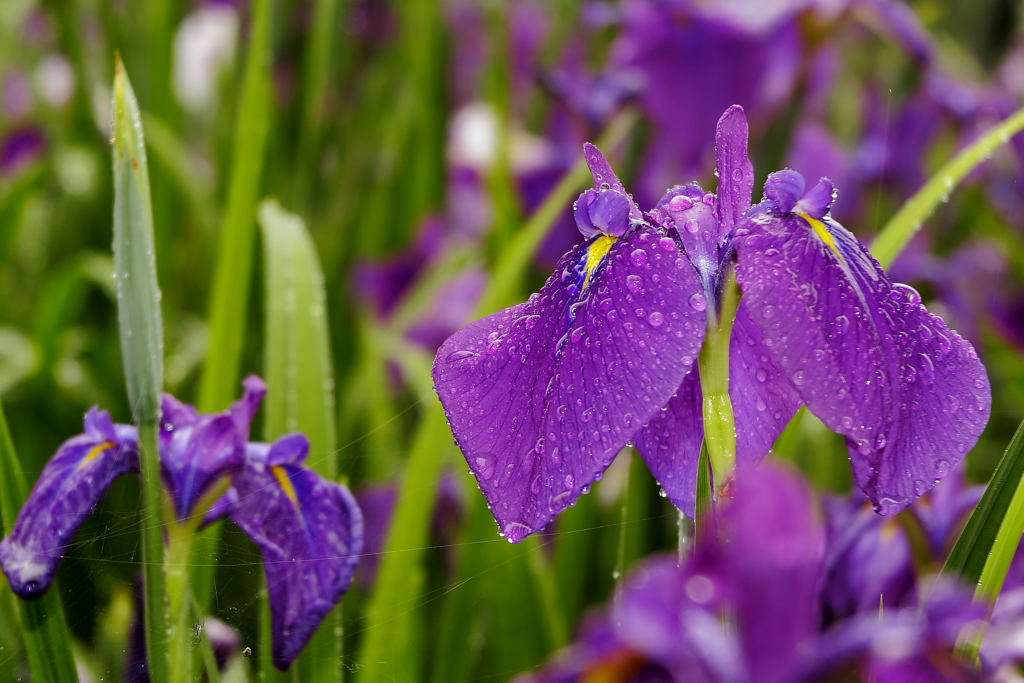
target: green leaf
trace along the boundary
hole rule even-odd
[[[115,62],[113,105],[114,229],[114,256],[121,344],[129,399],[135,422],[139,428],[139,449],[142,486],[142,520],[152,520],[142,526],[142,554],[147,658],[151,680],[157,683],[168,682],[168,621],[165,579],[163,532],[161,524],[162,490],[156,432],[160,411],[163,355],[162,324],[153,245],[153,225],[143,133],[139,108],[123,65],[118,57]]]
[[[310,454],[304,463],[326,479],[335,480],[337,476],[334,388],[323,276],[314,244],[301,218],[282,209],[275,199],[267,199],[259,205],[258,215],[263,237],[266,272],[264,375],[268,390],[265,402],[265,439],[269,442],[288,432],[303,432],[310,440]],[[341,660],[340,613],[336,608],[326,618],[295,664],[303,681],[339,681],[342,675]]]
[[[988,584],[996,579],[1001,587],[1005,571],[997,577],[995,565],[990,571],[987,564],[992,561],[1003,562],[990,559],[990,554],[997,551],[996,544],[1000,543],[999,551],[1003,552],[1005,546],[1012,542],[1014,549],[1021,536],[1021,529],[1017,530],[1016,538],[1004,536],[1003,529],[1006,520],[1020,514],[1020,509],[1024,502],[1020,500],[1024,473],[1024,421],[1022,421],[998,465],[981,499],[975,508],[949,555],[942,569],[944,575],[959,577],[970,585],[976,585],[982,578],[983,572],[989,571]]]
[[[1012,136],[1024,128],[1024,109],[1023,107],[980,138],[939,169],[919,191],[908,200],[883,228],[870,247],[870,251],[883,267],[888,267],[941,201],[947,200],[954,187],[979,164],[991,157],[995,149],[1009,141]]]
[[[440,402],[435,400],[426,403],[407,463],[399,491],[391,528],[381,559],[374,591],[369,600],[364,619],[364,634],[357,660],[361,666],[357,680],[366,683],[396,679],[400,676],[409,680],[419,680],[424,676],[422,654],[415,646],[416,615],[425,579],[424,559],[431,515],[441,463],[446,450],[451,448],[451,437]]]
[[[201,384],[198,405],[201,412],[214,412],[225,409],[237,394],[253,260],[256,207],[270,117],[271,95],[270,81],[272,0],[254,0],[251,5],[250,37],[240,98],[226,211],[223,220],[211,301],[209,346]]]
[[[71,647],[71,642],[59,596],[57,584],[36,601],[17,600],[20,611],[22,631],[33,681],[37,683],[75,683],[78,679]],[[11,440],[4,413],[0,406],[0,518],[3,522],[0,535],[6,536],[10,533],[18,513],[26,499],[26,487],[20,463]]]

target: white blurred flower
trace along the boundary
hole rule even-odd
[[[487,173],[497,160],[499,137],[501,133],[499,114],[493,106],[486,102],[476,101],[463,106],[454,113],[450,122],[448,140],[448,158],[452,165],[470,168],[480,173]],[[509,162],[513,173],[525,173],[545,168],[551,163],[552,154],[549,143],[544,139],[521,130],[509,130],[508,145]]]
[[[49,105],[55,108],[59,108],[63,106],[71,99],[75,85],[75,78],[73,70],[69,62],[64,56],[57,54],[51,54],[42,59],[37,66],[34,74],[36,90]]]
[[[214,5],[201,8],[185,18],[179,27],[174,40],[174,57],[173,86],[175,94],[182,107],[194,114],[202,114],[210,111],[216,102],[218,80],[222,73],[231,67],[235,55],[238,27],[238,17],[234,8],[223,5]]]

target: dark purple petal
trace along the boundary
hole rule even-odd
[[[111,425],[109,414],[93,407],[85,417],[86,433],[73,437],[62,444],[55,455],[44,467],[14,525],[11,535],[0,543],[0,564],[16,595],[24,599],[38,598],[51,586],[58,565],[78,528],[99,502],[106,490],[117,476],[129,472],[137,472],[139,468],[136,433],[133,427]]]
[[[750,206],[754,179],[753,167],[747,156],[747,144],[749,132],[747,121],[742,106],[734,105],[724,112],[717,125],[715,143],[719,185],[717,189],[719,230],[717,242],[721,242]]]
[[[880,517],[874,514],[862,498],[856,497],[852,500],[829,497],[824,500],[828,531],[825,575],[821,591],[821,600],[826,623],[832,623],[860,612],[877,614],[881,603],[885,610],[899,607],[913,593],[916,581],[910,545],[905,532],[894,519]]]
[[[802,403],[798,393],[773,362],[761,331],[751,319],[744,300],[742,298],[734,320],[730,344],[730,364],[729,393],[733,408],[736,428],[736,462],[741,465],[756,465],[765,457]]]
[[[243,381],[243,397],[230,406],[229,411],[234,420],[236,429],[243,443],[249,441],[249,434],[250,424],[266,393],[266,385],[261,378],[255,375],[249,375]]]
[[[673,239],[643,225],[617,240],[602,235],[564,255],[553,277],[526,302],[473,323],[447,340],[439,351],[432,370],[436,386],[456,438],[504,534],[514,543],[540,528],[587,489],[634,434],[676,393],[703,340],[707,304],[693,269]]]
[[[0,175],[9,175],[30,164],[42,155],[46,146],[46,141],[41,131],[33,126],[10,132],[0,140]]]
[[[774,202],[776,211],[780,213],[789,213],[793,211],[796,204],[803,195],[805,186],[804,178],[799,172],[786,169],[769,174],[765,183],[764,195]]]
[[[585,143],[584,148],[585,159],[591,172],[595,190],[600,191],[610,189],[625,197],[630,205],[629,218],[633,220],[642,220],[642,213],[627,193],[602,152],[595,146],[590,143]]]
[[[671,502],[690,518],[694,519],[697,469],[700,449],[703,439],[702,408],[702,395],[697,369],[695,365],[685,377],[675,396],[670,399],[663,410],[656,412],[647,424],[634,438],[636,449],[643,459]]]
[[[362,515],[354,499],[345,487],[325,480],[312,471],[297,465],[265,465],[258,459],[251,459],[233,478],[233,488],[237,493],[237,502],[229,516],[260,549],[267,581],[271,615],[272,653],[274,665],[281,670],[287,669],[349,586],[362,549],[363,539]],[[262,451],[266,444],[251,444]]]
[[[737,276],[750,317],[761,330],[774,363],[789,380],[810,410],[832,430],[845,436],[857,484],[882,515],[898,512],[944,477],[975,442],[988,419],[991,397],[987,376],[971,345],[920,305],[920,298],[909,286],[893,285],[854,236],[834,222],[761,213],[739,223],[734,241],[738,256]]]
[[[918,499],[912,508],[927,536],[933,556],[937,559],[945,558],[955,542],[968,516],[980,499],[985,489],[985,485],[966,486],[964,479],[966,462],[962,461],[926,495]]]

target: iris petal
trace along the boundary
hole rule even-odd
[[[718,217],[720,227],[717,241],[721,242],[750,206],[754,179],[753,167],[747,156],[747,144],[749,131],[743,108],[738,105],[732,105],[719,119],[716,130],[716,163],[719,183],[717,191]]]
[[[738,279],[750,317],[761,330],[773,361],[810,409],[832,430],[845,435],[857,484],[882,515],[898,512],[944,477],[976,441],[988,419],[991,397],[987,374],[970,344],[925,310],[913,289],[892,283],[853,235],[831,220],[823,222],[795,215],[759,214],[737,226]]]
[[[287,669],[349,586],[362,549],[363,537],[362,515],[355,500],[345,487],[325,480],[309,469],[294,464],[266,465],[268,444],[250,444],[251,457],[246,466],[233,477],[233,494],[237,498],[229,516],[260,549],[266,575],[271,613],[272,655],[275,666],[281,670]],[[283,436],[294,445],[295,435]]]
[[[606,236],[577,247],[564,256],[542,290],[524,303],[476,321],[448,339],[438,352],[433,371],[435,384],[455,436],[504,534],[513,543],[537,530],[584,492],[635,433],[676,393],[702,342],[706,323],[706,305],[695,272],[674,239],[643,225],[614,242],[596,269],[587,271],[588,251]]]
[[[107,488],[120,474],[139,470],[137,439],[134,428],[112,425],[109,414],[93,407],[85,417],[86,433],[66,440],[43,469],[25,505],[20,512],[9,537],[0,542],[0,564],[14,591],[19,597],[26,599],[39,597],[50,587],[58,566],[78,528],[99,502]]]
[[[693,366],[692,371],[687,374],[677,392],[668,402],[664,410],[656,412],[648,423],[634,439],[637,450],[671,502],[692,519],[695,513],[695,498],[698,461],[703,435],[702,412],[702,396],[697,368]]]

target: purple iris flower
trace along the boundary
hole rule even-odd
[[[987,375],[971,345],[926,311],[914,289],[891,283],[857,239],[828,216],[835,192],[825,178],[806,193],[802,175],[788,170],[770,175],[762,203],[750,208],[753,171],[746,154],[747,126],[741,107],[733,106],[720,118],[716,139],[719,185],[718,197],[694,185],[672,187],[648,215],[639,211],[596,147],[585,147],[595,186],[577,200],[574,211],[580,231],[591,237],[565,255],[542,289],[525,303],[478,320],[445,341],[434,363],[434,382],[457,440],[505,536],[514,543],[541,527],[591,486],[622,447],[632,440],[672,502],[692,516],[694,508],[697,463],[702,437],[702,392],[694,365],[708,324],[717,324],[719,298],[733,262],[743,294],[731,334],[729,392],[735,414],[737,463],[744,465],[759,463],[801,403],[846,439],[857,483],[880,514],[896,513],[946,475],[976,441],[988,418],[991,399]]]
[[[807,485],[796,475],[768,461],[755,470],[743,469],[737,477],[737,495],[719,517],[721,535],[707,535],[691,558],[680,567],[674,557],[653,558],[641,564],[625,579],[607,616],[589,619],[578,642],[548,667],[518,683],[544,683],[607,680],[628,682],[727,683],[809,683],[840,680],[854,669],[866,674],[856,680],[941,682],[974,680],[968,668],[952,659],[952,647],[961,628],[982,617],[984,608],[972,604],[971,592],[956,586],[935,584],[923,604],[857,615],[822,631],[817,604],[824,557],[825,536]]]
[[[362,549],[363,521],[358,505],[345,487],[325,480],[301,463],[308,453],[308,440],[301,434],[286,434],[272,444],[248,442],[250,422],[266,391],[263,381],[253,375],[244,380],[244,396],[224,412],[206,415],[164,394],[159,445],[162,477],[179,521],[193,515],[199,502],[223,476],[230,476],[230,488],[210,507],[205,522],[227,515],[261,550],[270,599],[274,665],[283,670],[289,666],[348,587]],[[137,432],[134,426],[113,424],[107,412],[93,408],[85,416],[85,433],[67,440],[44,468],[9,536],[0,543],[0,564],[15,593],[25,599],[37,598],[51,586],[58,566],[80,524],[92,512],[113,480],[122,473],[139,471]]]

